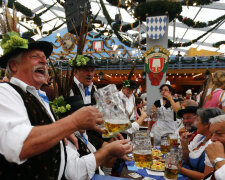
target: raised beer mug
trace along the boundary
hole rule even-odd
[[[179,161],[178,154],[175,152],[169,152],[171,153],[167,153],[165,157],[165,178],[168,179],[172,180],[176,180],[178,176],[178,165]]]
[[[133,147],[133,158],[136,166],[139,167],[150,168],[152,164],[152,149],[150,137],[149,132],[145,131],[147,130],[142,130],[134,133],[133,138],[133,143],[132,141]]]

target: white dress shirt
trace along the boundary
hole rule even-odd
[[[21,164],[27,160],[20,161],[19,155],[23,146],[24,142],[28,136],[31,131],[33,127],[30,123],[26,108],[25,108],[23,100],[19,93],[12,87],[6,83],[1,83],[0,86],[0,132],[0,153],[5,157],[7,161],[16,163]],[[68,157],[71,157],[70,161],[72,161],[75,163],[69,163],[66,167],[66,177],[69,179],[80,179],[76,177],[85,176],[87,173],[87,171],[93,171],[93,175],[96,168],[96,162],[95,157],[92,153],[87,157],[85,157],[86,161],[84,161],[89,163],[88,170],[83,168],[79,163],[80,159],[79,160],[79,155],[73,148],[72,150],[67,148],[67,153]],[[54,121],[55,121],[53,116],[50,110],[49,104],[42,100],[38,94],[36,89],[33,87],[28,85],[22,81],[16,78],[12,77],[10,82],[22,88],[25,92],[29,92],[37,98],[44,106]],[[58,179],[61,179],[65,163],[64,148],[62,143],[60,140],[61,154],[61,161]],[[80,172],[74,175],[74,171]],[[42,93],[46,95],[44,91],[39,91]]]
[[[225,165],[223,165],[223,166],[216,170],[214,174],[216,180],[224,180],[225,178]],[[212,176],[211,176],[206,179],[206,180],[210,180]]]
[[[83,84],[79,82],[79,81],[74,75],[74,81],[78,87],[81,93],[84,103],[85,104],[90,104],[91,102],[91,95],[89,95],[85,96],[85,90]],[[88,86],[90,93],[91,91],[93,84],[92,82],[91,85]],[[72,90],[71,89],[70,96],[73,96],[74,94]]]
[[[119,91],[119,96],[125,103],[127,112],[130,114],[131,114],[130,119],[130,120],[134,120],[135,118],[135,109],[134,111],[135,103],[135,98],[133,94],[130,95],[129,98],[121,91],[123,90]]]
[[[76,167],[74,171],[71,171],[67,173],[67,168],[66,171],[66,175],[70,175],[70,177],[76,177],[71,180],[83,180],[90,179],[94,176],[96,168],[96,162],[95,157],[93,153],[96,152],[96,148],[88,141],[88,137],[86,133],[87,132],[83,133],[84,138],[87,140],[87,146],[88,148],[91,152],[92,153],[81,157],[76,148],[73,144],[69,142],[68,146],[65,148],[67,148],[67,152],[70,151],[71,151],[70,156],[67,156],[67,164],[70,166],[74,166]],[[99,173],[100,175],[104,175],[104,174],[99,166]],[[80,157],[75,161],[74,162],[74,157]],[[72,178],[70,178],[66,176],[67,179],[71,179]],[[77,132],[75,132],[79,134],[81,133]],[[76,166],[80,165],[79,166],[79,167]]]
[[[122,90],[118,92],[119,96],[126,104],[126,109],[129,114],[133,111],[132,116],[131,114],[130,120],[134,120],[135,116],[135,110],[133,110],[133,109],[135,105],[135,98],[133,94],[128,98],[126,97],[122,91]],[[132,134],[137,131],[138,131],[140,127],[138,123],[136,122],[134,122],[130,125],[132,125],[131,128],[128,129],[123,132],[123,133]]]

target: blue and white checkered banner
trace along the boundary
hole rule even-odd
[[[167,16],[156,16],[152,17],[147,17],[146,20],[146,25],[147,25],[146,29],[147,33],[147,37],[153,39],[160,39],[164,34],[166,30],[167,18]]]

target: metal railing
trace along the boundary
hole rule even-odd
[[[220,55],[222,56],[188,56],[180,57],[172,56],[170,57],[170,61],[168,67],[168,69],[208,69],[225,68],[225,55]],[[139,61],[134,58],[129,60],[131,61],[125,61],[121,59],[114,63],[111,62],[111,59],[98,60],[99,67],[96,68],[96,70],[130,70],[134,63],[136,64],[135,69],[144,69],[144,63],[140,63],[140,58]],[[66,70],[68,62],[64,60],[58,60],[54,62],[56,67],[57,67],[63,70]],[[105,63],[101,63],[101,61],[103,62]]]

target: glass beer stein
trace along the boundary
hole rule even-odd
[[[172,180],[176,180],[178,176],[178,162],[179,164],[178,154],[174,152],[169,152],[171,153],[167,153],[165,157],[166,157],[165,160],[165,178],[168,179]]]
[[[169,135],[170,141],[170,145],[171,147],[178,146],[178,135],[176,134],[171,134]]]
[[[154,135],[155,134],[151,133],[150,134],[151,144],[153,148],[154,146]]]
[[[170,142],[169,135],[167,134],[162,136],[161,137],[161,151],[163,154],[169,152],[170,150]]]
[[[115,85],[111,84],[107,86],[99,89],[95,92],[94,96],[97,102],[96,107],[103,116],[103,118],[105,122],[104,124],[105,128],[102,135],[104,137],[111,137],[117,134],[118,133],[123,131],[131,127],[131,123],[125,112],[123,103],[121,98],[119,97],[117,89]]]
[[[133,136],[133,143],[132,141],[133,147],[133,158],[136,166],[139,167],[150,168],[152,164],[152,149],[151,142],[149,134],[150,133],[144,130],[142,131],[137,131]]]

